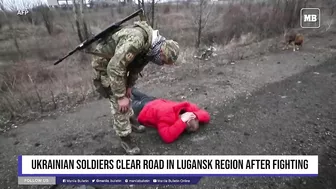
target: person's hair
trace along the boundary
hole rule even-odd
[[[199,121],[197,119],[193,119],[191,120],[190,120],[188,124],[190,129],[191,128],[194,130],[195,127],[197,131],[199,127]]]

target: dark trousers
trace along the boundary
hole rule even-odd
[[[156,99],[156,97],[149,96],[145,94],[140,92],[140,91],[133,87],[132,90],[131,94],[132,104],[131,103],[132,107],[135,116],[138,116],[146,104]]]

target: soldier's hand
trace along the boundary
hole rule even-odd
[[[123,113],[127,112],[129,108],[130,101],[128,97],[127,99],[126,95],[125,97],[121,97],[123,98],[118,99],[119,111]]]

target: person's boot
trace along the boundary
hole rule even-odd
[[[138,122],[135,116],[131,116],[130,118],[130,122],[132,126],[132,131],[139,133],[141,133],[145,131],[145,127]]]
[[[121,139],[121,145],[122,147],[128,155],[137,155],[141,153],[140,149],[136,146],[136,144],[131,140],[131,136],[130,134],[124,137],[120,137]]]

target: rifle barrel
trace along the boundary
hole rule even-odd
[[[67,54],[67,55],[60,59],[56,62],[53,64],[55,65],[59,64],[61,62],[65,59],[70,56],[78,50],[79,48],[78,47],[74,50],[73,50]]]

